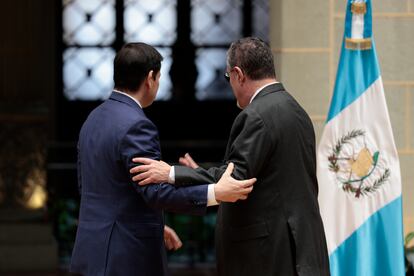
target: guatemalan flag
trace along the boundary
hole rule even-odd
[[[331,272],[335,276],[404,275],[401,181],[399,162],[385,99],[382,80],[376,54],[374,41],[372,37],[372,24],[371,1],[348,1],[345,23],[345,31],[334,91],[327,120],[318,150],[318,158],[319,202],[327,239]]]

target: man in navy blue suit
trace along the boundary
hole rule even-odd
[[[163,210],[188,214],[201,215],[206,211],[207,206],[217,204],[217,201],[234,202],[240,199],[246,199],[256,179],[237,181],[230,176],[233,169],[233,163],[228,166],[227,171],[217,183],[183,187],[178,187],[164,183],[145,186],[138,186],[132,182],[129,170],[134,166],[132,159],[139,156],[160,160],[160,148],[157,128],[146,116],[142,109],[148,106],[154,101],[158,89],[162,57],[156,49],[143,43],[131,43],[124,46],[117,54],[114,61],[114,76],[115,88],[109,99],[91,112],[81,129],[78,145],[78,178],[81,200],[79,222],[71,264],[71,272],[89,276],[96,275],[124,276],[141,275],[157,276],[168,275],[165,246],[176,248],[180,246],[179,241],[172,229],[164,229]]]

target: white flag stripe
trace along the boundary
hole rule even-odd
[[[356,39],[361,39],[365,37],[363,37],[364,29],[364,14],[352,14],[352,21],[351,34],[351,38]],[[363,3],[366,1],[362,0],[355,0],[354,3]]]
[[[357,229],[373,214],[387,204],[401,195],[400,176],[400,170],[397,152],[394,146],[394,142],[385,99],[381,77],[379,77],[361,96],[326,124],[318,152],[318,179],[320,183],[331,184],[321,186],[319,198],[321,212],[327,236],[328,250],[330,254]],[[346,134],[355,129],[365,130],[367,142],[373,149],[380,151],[379,166],[390,169],[391,175],[387,182],[377,192],[367,195],[365,199],[357,198],[352,194],[340,191],[342,188],[338,186],[335,174],[329,171],[328,157],[332,151],[332,141],[337,141]],[[334,201],[336,206],[341,206],[339,210],[331,205]],[[344,149],[349,151],[352,149]]]
[[[356,39],[361,39],[363,38],[364,28],[364,15],[362,14],[353,14],[352,17],[352,21],[351,38]]]

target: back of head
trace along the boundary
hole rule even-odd
[[[152,70],[154,78],[160,70],[161,66],[161,62],[163,59],[160,53],[153,47],[144,43],[128,43],[122,47],[115,57],[114,62],[114,78],[115,88],[124,91],[137,91],[149,72]]]
[[[236,66],[240,67],[243,71],[250,79],[255,80],[259,80],[267,78],[276,78],[272,51],[268,45],[262,40],[258,38],[254,37],[246,37],[232,43],[229,48],[227,55],[227,64],[230,69]]]

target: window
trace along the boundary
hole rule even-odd
[[[116,52],[122,44],[129,42],[140,41],[147,43],[157,48],[164,58],[162,65],[160,86],[157,96],[157,100],[168,100],[173,98],[172,89],[175,82],[171,80],[170,69],[174,62],[173,57],[174,46],[183,38],[178,37],[177,22],[179,15],[183,13],[190,13],[190,27],[183,37],[188,39],[195,50],[195,60],[188,61],[195,65],[187,67],[196,75],[194,86],[196,91],[183,91],[187,93],[192,93],[195,99],[200,100],[233,99],[230,85],[222,78],[226,65],[226,51],[231,42],[243,36],[255,35],[268,40],[268,0],[230,0],[226,1],[218,0],[178,0],[188,4],[188,9],[180,10],[175,0],[62,0],[63,23],[63,93],[67,100],[78,100],[85,101],[106,99],[112,91],[113,85],[113,60]],[[186,78],[185,74],[180,71],[179,78]]]
[[[63,0],[63,40],[65,46],[63,52],[63,79],[64,85],[63,92],[67,99],[72,100],[95,100],[104,99],[109,96],[113,86],[112,79],[113,71],[112,64],[115,52],[112,46],[115,39],[115,11],[114,6],[115,0],[90,0],[86,1],[76,0]]]

